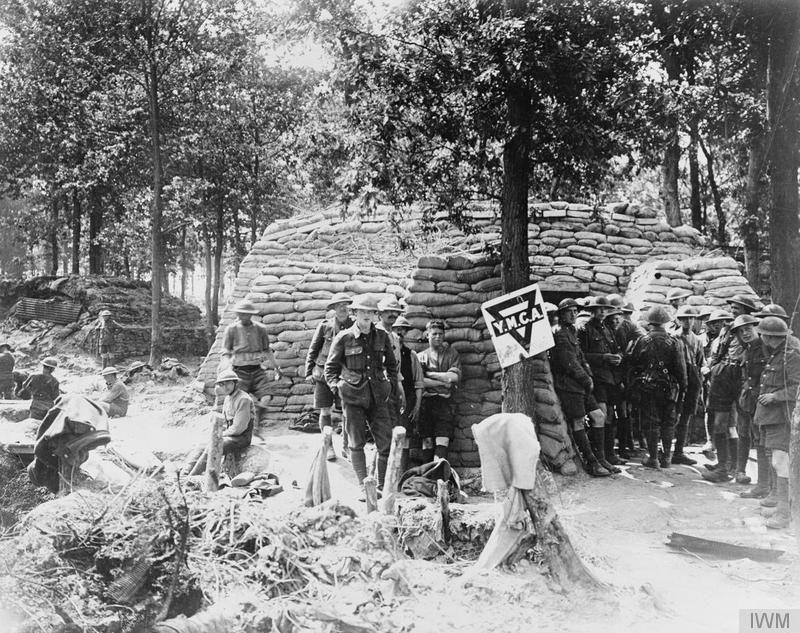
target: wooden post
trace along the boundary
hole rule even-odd
[[[367,513],[378,511],[377,486],[377,480],[373,477],[367,477],[363,480],[367,509]]]
[[[404,447],[406,434],[406,428],[396,425],[393,429],[391,446],[386,469],[385,478],[382,494],[382,510],[384,514],[392,514],[394,511],[394,503],[402,474],[401,470],[402,464],[402,452]]]
[[[327,459],[327,454],[332,446],[332,432],[333,430],[331,426],[327,426],[322,429],[323,451],[323,459]]]
[[[447,482],[440,479],[437,482],[437,503],[441,513],[441,539],[444,543],[449,544],[451,539],[450,522],[449,493],[449,487]]]
[[[224,419],[219,408],[219,404],[220,396],[216,396],[214,408],[211,414],[211,430],[207,452],[206,473],[206,490],[212,492],[218,491],[219,486],[219,480],[222,464],[223,450],[223,429]]]

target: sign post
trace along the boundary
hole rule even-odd
[[[534,356],[554,346],[554,341],[550,324],[544,306],[542,295],[538,284],[534,284],[488,301],[480,306],[492,339],[501,367],[505,368]]]

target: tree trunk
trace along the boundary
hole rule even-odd
[[[714,156],[700,138],[700,146],[706,159],[708,180],[709,186],[711,190],[714,204],[715,212],[717,216],[717,240],[720,246],[727,246],[728,242],[727,227],[727,219],[725,211],[722,205],[722,198],[716,180],[714,168]]]
[[[222,269],[221,264],[224,247],[224,208],[221,194],[217,206],[217,213],[215,229],[214,268],[214,279],[211,308],[212,320],[215,327],[219,322],[219,312],[220,296],[222,285]]]
[[[787,2],[781,5],[783,10],[774,13],[770,34],[767,80],[767,115],[770,127],[768,152],[771,196],[771,206],[769,210],[769,234],[771,265],[770,277],[773,301],[785,307],[791,316],[797,312],[797,302],[800,289],[800,255],[800,241],[799,237],[797,159],[798,106],[792,79],[796,66],[797,53],[800,46],[800,4]],[[793,318],[795,328],[800,327],[799,319]]]
[[[180,299],[185,302],[187,281],[188,262],[187,249],[187,228],[185,223],[181,231],[181,249],[180,264],[181,268],[180,291]]]
[[[745,274],[751,287],[759,292],[761,283],[759,270],[761,255],[761,245],[759,230],[763,222],[760,211],[762,166],[764,159],[764,137],[762,132],[753,130],[748,149],[748,166],[745,192],[744,217],[740,228],[744,246]]]
[[[204,295],[206,331],[210,341],[213,338],[216,325],[212,316],[212,300],[213,274],[211,234],[207,227],[203,224],[202,235],[203,233],[205,273],[205,288]]]
[[[89,214],[89,273],[100,275],[104,274],[103,251],[100,236],[103,220],[102,197],[97,189],[93,188],[88,192]]]
[[[160,132],[159,75],[157,65],[151,61],[147,67],[146,80],[148,91],[150,133],[151,133],[153,169],[153,191],[151,229],[151,288],[152,292],[151,309],[151,339],[149,365],[156,368],[162,360],[161,325],[162,273],[163,269],[162,234],[162,197],[163,177],[162,156]]]
[[[49,232],[49,238],[51,254],[51,262],[50,273],[53,277],[57,275],[59,266],[59,245],[58,241],[59,225],[59,202],[60,192],[54,192],[51,202],[51,208]]]
[[[702,221],[701,191],[700,184],[700,171],[698,157],[699,150],[698,145],[698,115],[694,114],[689,124],[690,140],[688,151],[688,156],[690,183],[690,211],[692,226],[698,230],[702,230],[703,226]],[[692,51],[687,51],[685,63],[687,72],[687,80],[690,85],[695,85],[695,68],[694,55]]]
[[[81,230],[82,211],[80,197],[79,193],[77,188],[72,188],[72,214],[71,219],[72,241],[72,262],[71,273],[76,275],[80,274],[80,252]]]
[[[260,162],[257,153],[254,157],[253,170],[253,182],[252,201],[250,234],[251,243],[251,249],[258,239],[258,219],[261,209],[260,171]],[[256,130],[255,137],[256,147],[258,147],[259,139],[258,129]]]

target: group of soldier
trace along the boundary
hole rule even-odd
[[[728,300],[728,310],[686,305],[689,290],[673,289],[667,297],[670,306],[654,306],[642,315],[646,332],[630,319],[635,309],[618,295],[577,300],[568,298],[547,307],[553,327],[555,345],[550,352],[554,383],[572,436],[590,476],[605,477],[621,471],[618,467],[633,456],[635,434],[646,454],[641,464],[648,468],[668,468],[674,464],[696,465],[696,461],[684,453],[691,421],[698,415],[705,419],[706,441],[703,453],[717,464],[708,464],[702,478],[713,483],[735,482],[746,485],[752,481],[745,471],[752,446],[756,446],[758,482],[740,496],[760,500],[762,506],[775,509],[766,526],[779,529],[789,524],[789,497],[788,488],[790,423],[800,381],[800,341],[792,335],[786,310],[775,304],[760,306],[749,296],[735,295]]]
[[[10,343],[5,342],[0,345],[0,400],[30,400],[29,417],[38,420],[43,419],[62,392],[60,382],[54,374],[59,364],[58,359],[52,356],[41,359],[39,371],[31,374],[17,370],[15,351]],[[129,394],[126,386],[119,376],[119,370],[110,364],[112,358],[113,334],[117,324],[112,321],[110,310],[102,310],[91,329],[95,336],[96,348],[103,367],[100,373],[106,384],[107,389],[99,398],[98,403],[110,417],[124,417],[127,413],[129,402]]]
[[[423,462],[446,458],[454,429],[453,392],[461,380],[461,364],[457,351],[444,343],[445,323],[435,318],[426,324],[428,347],[418,354],[406,345],[405,338],[412,325],[403,315],[404,309],[396,299],[377,300],[370,295],[350,296],[340,293],[332,296],[327,305],[334,314],[317,326],[307,353],[304,378],[313,386],[314,407],[318,411],[320,431],[333,424],[333,410],[341,410],[344,429],[343,457],[349,459],[359,483],[367,476],[365,444],[372,439],[376,446],[378,490],[382,489],[394,426],[404,426],[408,432],[401,459],[403,470],[408,466],[411,437],[420,439]],[[274,371],[276,380],[284,375],[270,347],[266,326],[253,320],[258,311],[250,302],[239,302],[234,309],[238,319],[226,329],[223,338],[221,371],[217,380],[218,386],[225,377],[239,379],[235,389],[249,392],[254,406],[249,423],[240,435],[248,445],[256,417],[255,405],[267,406],[270,399],[269,381],[264,365],[265,361]],[[228,437],[223,453],[238,448],[237,437]],[[326,456],[328,460],[338,459],[332,447]]]

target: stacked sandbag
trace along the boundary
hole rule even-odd
[[[454,397],[458,425],[455,431],[449,455],[455,466],[472,466],[478,463],[478,451],[471,432],[472,425],[501,410],[502,398],[500,381],[501,375],[500,365],[480,308],[482,303],[502,294],[499,264],[489,256],[461,254],[448,257],[438,256],[421,256],[408,282],[407,308],[406,317],[414,328],[407,335],[408,344],[418,351],[426,348],[424,333],[427,322],[434,318],[443,320],[446,326],[445,339],[460,355],[462,366],[462,382]],[[532,388],[536,399],[536,422],[544,457],[556,470],[574,456],[561,409],[554,391],[552,376],[546,354],[534,359],[536,375]]]
[[[657,260],[645,263],[638,267],[634,273],[625,296],[637,307],[640,316],[644,314],[649,307],[656,305],[668,306],[668,293],[675,288],[685,289],[693,293],[685,300],[689,305],[726,307],[728,299],[735,295],[742,295],[759,299],[741,272],[739,265],[733,258],[726,256],[704,256],[677,260]]]

